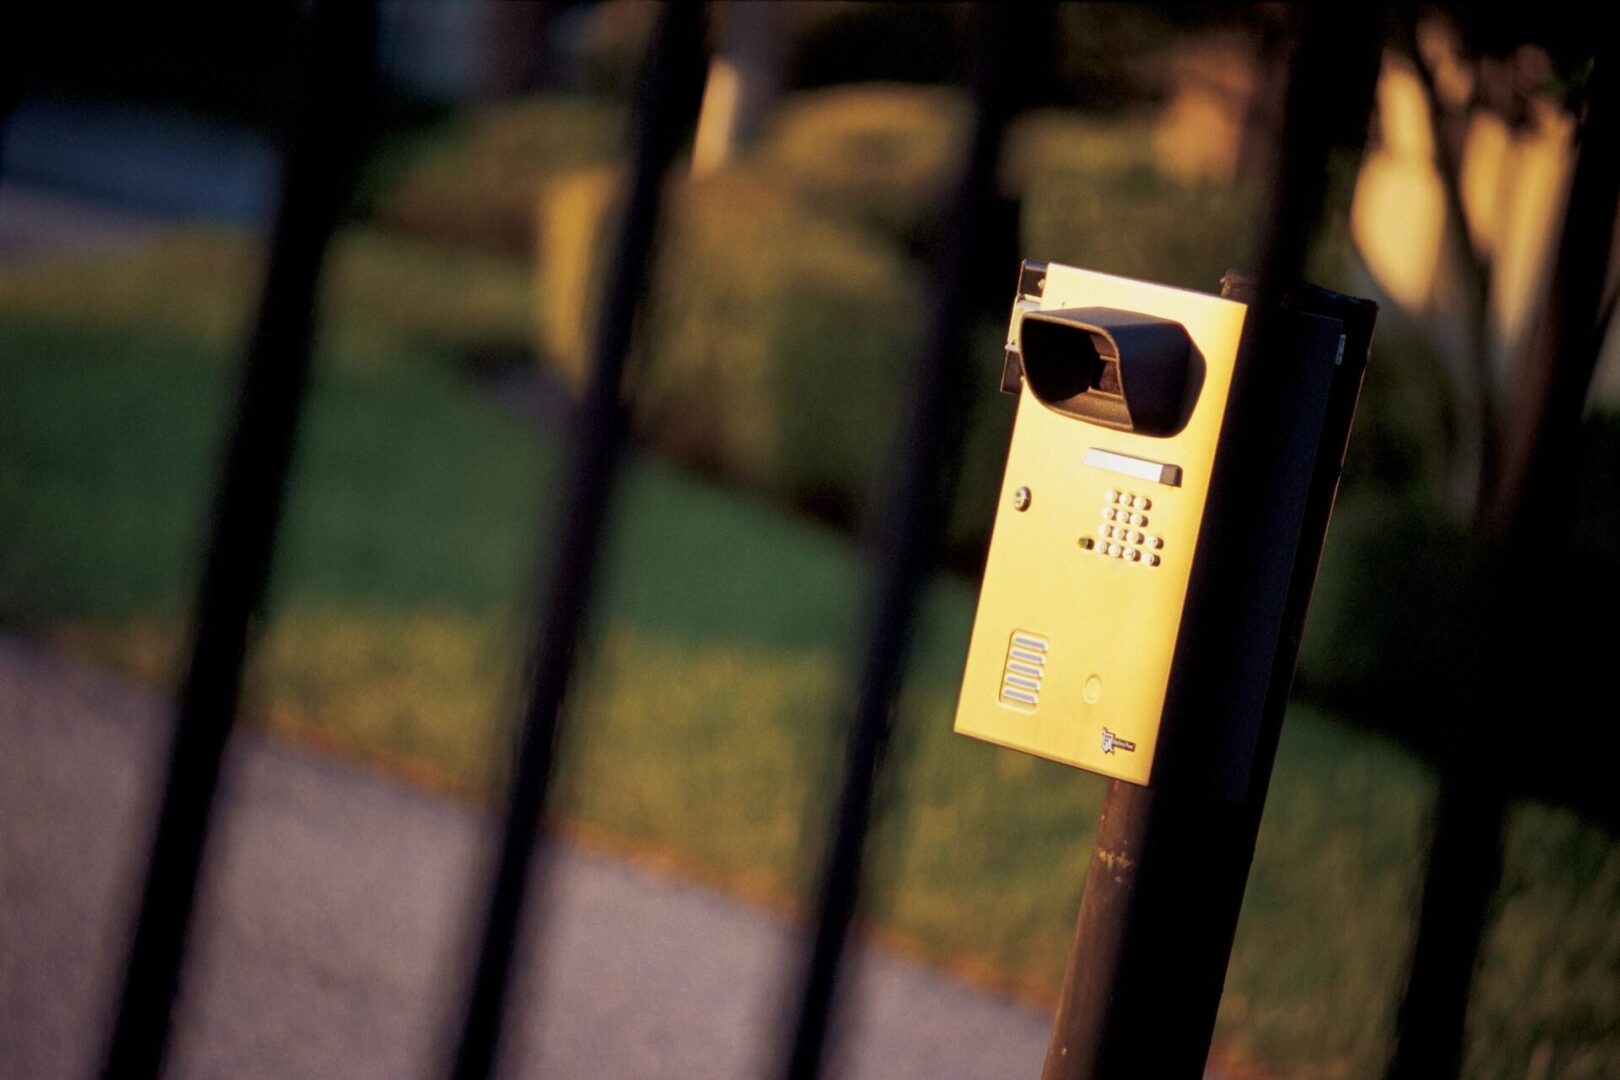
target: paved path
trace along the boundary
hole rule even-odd
[[[93,251],[133,246],[151,241],[160,234],[163,224],[150,216],[56,192],[3,180],[0,184],[0,263],[36,263]]]
[[[234,745],[220,855],[210,873],[178,1027],[174,1073],[186,1077],[405,1077],[428,1075],[464,968],[462,929],[489,825],[473,811],[296,749],[243,734]],[[160,699],[97,671],[0,634],[0,1075],[41,1079],[91,1076],[126,930],[125,900],[138,873],[168,713]],[[793,930],[768,914],[597,854],[562,848],[543,973],[523,985],[508,1076],[737,1078],[764,1075]],[[862,952],[849,1037],[838,1060],[842,1075],[879,1078],[1034,1077],[1039,1073],[1048,1019],[874,949]]]

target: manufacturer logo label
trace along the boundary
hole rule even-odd
[[[1105,726],[1102,730],[1102,737],[1101,741],[1102,751],[1106,754],[1113,754],[1116,749],[1126,752],[1133,752],[1137,749],[1135,743],[1118,737]]]

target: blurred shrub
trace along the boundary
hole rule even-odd
[[[682,184],[672,193],[650,305],[640,330],[633,411],[640,432],[678,457],[842,519],[848,515],[892,426],[900,373],[918,323],[918,282],[898,253],[821,214],[753,172],[733,172]],[[553,185],[542,200],[541,275],[537,330],[542,356],[576,386],[583,384],[586,346],[611,240],[608,232],[619,181],[609,169],[580,172]]]
[[[1469,537],[1413,492],[1372,491],[1366,485],[1338,500],[1319,573],[1299,660],[1298,689],[1316,700],[1332,702],[1386,732],[1433,751],[1444,729],[1462,657],[1457,621],[1474,556]]]
[[[919,343],[919,300],[928,269],[908,254],[921,246],[955,173],[965,132],[966,108],[956,92],[926,87],[862,86],[793,94],[757,147],[733,170],[679,186],[673,197],[654,295],[642,329],[634,418],[642,435],[679,459],[747,483],[843,524],[852,520],[895,430],[900,383]],[[1043,112],[1022,120],[1010,135],[1002,179],[1004,190],[1024,196],[1024,253],[1208,290],[1245,249],[1243,206],[1231,189],[1186,186],[1155,171],[1149,126],[1094,122]],[[536,333],[541,356],[579,386],[600,284],[617,189],[616,170],[602,165],[551,178],[539,194]],[[1014,270],[1010,261],[971,350],[978,407],[963,440],[963,477],[949,532],[965,564],[988,535],[1012,413],[1011,402],[997,399],[1003,312]]]
[[[1444,511],[1444,494],[1432,465],[1441,455],[1437,444],[1451,423],[1441,386],[1442,365],[1409,321],[1387,309],[1381,315],[1346,457],[1340,492],[1319,571],[1299,660],[1297,686],[1302,692],[1429,751],[1442,733],[1462,657],[1456,623],[1478,554],[1473,536]],[[1334,284],[1365,295],[1365,285],[1345,280]]]
[[[966,139],[967,105],[961,94],[951,89],[901,85],[868,84],[802,92],[786,98],[748,159],[750,164],[803,198],[817,210],[850,220],[915,249],[937,214],[950,187]]]
[[[1026,105],[1080,105],[1091,111],[1116,111],[1156,100],[1164,93],[1165,52],[1181,37],[1227,21],[1251,28],[1268,20],[1265,14],[1226,15],[1217,7],[1111,4],[1023,5],[1015,32],[1019,100]],[[966,83],[970,64],[969,20],[963,6],[844,2],[839,4],[803,5],[788,19],[792,30],[784,83],[794,89],[887,81],[937,85]]]
[[[1416,461],[1406,475],[1378,471],[1379,457],[1397,454],[1404,440],[1395,401],[1411,378],[1414,356],[1397,330],[1385,352],[1375,351],[1317,584],[1299,664],[1299,689],[1425,752],[1438,751],[1454,719],[1460,683],[1477,677],[1470,657],[1472,598],[1485,554],[1477,526],[1446,513],[1431,471]],[[1570,549],[1564,553],[1560,525],[1549,526],[1549,555],[1554,558],[1543,621],[1517,647],[1522,668],[1506,677],[1536,678],[1544,687],[1541,700],[1549,714],[1558,714],[1571,742],[1586,747],[1590,754],[1556,772],[1521,777],[1524,789],[1620,823],[1608,766],[1600,764],[1594,777],[1584,763],[1609,761],[1616,741],[1610,710],[1600,706],[1607,674],[1620,645],[1620,630],[1603,618],[1579,620],[1570,615],[1574,603],[1595,614],[1612,610],[1620,596],[1620,551],[1612,541],[1620,522],[1620,416],[1595,412],[1582,427],[1578,494],[1570,502]]]
[[[424,138],[398,176],[394,191],[379,198],[378,215],[390,227],[427,239],[526,257],[533,251],[535,229],[534,212],[536,193],[559,174],[616,158],[622,150],[625,111],[617,103],[593,98],[557,96],[523,99],[477,110],[460,122]]]
[[[1151,126],[1143,123],[1102,123],[1072,114],[1045,111],[1029,116],[1013,133],[1006,161],[1005,185],[1022,194],[1021,240],[1027,257],[1213,292],[1224,272],[1248,258],[1252,197],[1233,185],[1181,182],[1162,173],[1154,163]]]

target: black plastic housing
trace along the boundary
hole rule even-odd
[[[1115,429],[1159,437],[1175,433],[1185,422],[1184,400],[1188,374],[1195,352],[1184,326],[1174,321],[1135,312],[1098,307],[1028,312],[1023,318],[1019,337],[1023,374],[1033,394],[1045,406],[1065,415]]]

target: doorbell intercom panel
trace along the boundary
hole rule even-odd
[[[1137,784],[1150,782],[1163,708],[1228,395],[1249,308],[1234,300],[1052,264],[1026,263],[1009,330],[1004,389],[1018,394],[1017,413],[955,719],[955,731]]]

